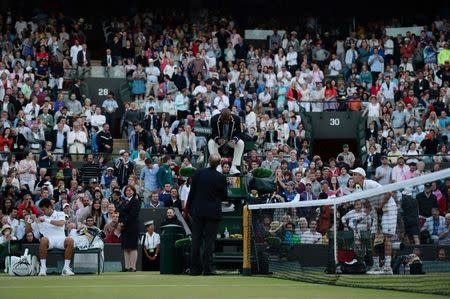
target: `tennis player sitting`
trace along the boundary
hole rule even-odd
[[[39,207],[45,215],[37,218],[33,215],[39,226],[39,231],[43,236],[40,241],[40,246],[39,250],[41,267],[40,268],[39,276],[45,276],[47,268],[46,265],[46,261],[49,249],[65,249],[64,262],[64,266],[62,272],[62,276],[72,276],[74,274],[70,268],[70,263],[72,259],[73,255],[74,240],[70,237],[66,237],[64,228],[66,222],[65,217],[66,217],[64,212],[59,212],[54,210],[49,199],[42,199],[39,205]]]

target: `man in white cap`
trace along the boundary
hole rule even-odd
[[[392,253],[392,248],[391,239],[395,233],[397,221],[397,206],[395,201],[392,196],[391,192],[388,192],[383,195],[382,199],[377,198],[371,198],[371,204],[373,208],[372,213],[372,217],[373,221],[371,229],[372,237],[372,249],[374,264],[371,269],[366,273],[371,274],[394,274],[391,267]],[[354,180],[357,185],[357,189],[363,191],[383,187],[377,182],[372,180],[366,179],[366,171],[362,168],[359,167],[352,170],[351,171]],[[384,243],[384,249],[385,257],[383,269],[380,269],[380,262],[378,253],[375,249],[374,242],[377,236],[380,236],[380,229]]]

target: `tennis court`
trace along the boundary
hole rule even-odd
[[[345,287],[316,284],[258,276],[244,277],[234,274],[226,274],[218,276],[198,276],[194,277],[182,275],[161,275],[157,273],[148,272],[148,273],[108,273],[100,276],[94,275],[79,275],[72,277],[62,277],[58,275],[52,275],[45,277],[13,277],[4,275],[0,275],[0,297],[5,299],[26,298],[64,299],[97,298],[119,299],[134,298],[156,298],[161,299],[168,298],[172,299],[185,298],[206,299],[256,298],[260,299],[269,298],[273,299],[280,298],[331,298],[336,299],[343,298],[347,299],[358,298],[406,298],[410,299],[437,298],[449,298],[443,296],[358,288]]]

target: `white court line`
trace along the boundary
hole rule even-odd
[[[130,276],[85,276],[77,275],[74,277],[63,277],[60,275],[56,274],[54,275],[49,275],[45,277],[13,277],[15,276],[1,277],[0,275],[0,282],[5,281],[14,280],[18,280],[47,279],[58,279],[65,280],[69,279],[78,280],[97,280],[101,281],[108,280],[128,280],[132,278],[137,279],[153,279],[158,281],[162,280],[166,281],[171,278],[165,277],[151,276],[146,276],[144,275],[140,276],[136,275]],[[234,280],[239,279],[239,280],[246,279],[243,277],[224,277],[222,276],[220,280]],[[187,280],[190,279],[194,280],[198,278],[196,277],[185,276]],[[202,279],[206,277],[201,276]]]
[[[115,284],[111,285],[106,285],[90,284],[88,285],[78,285],[75,287],[82,288],[132,288],[136,287],[141,288],[178,287],[217,287],[259,287],[257,288],[266,287],[297,287],[314,286],[318,286],[315,284],[300,284],[296,285],[294,284],[158,284],[154,285],[148,284],[140,284],[136,285],[132,284],[120,285]],[[53,289],[72,288],[75,285],[41,285],[37,286],[0,286],[0,289],[38,289],[42,288]]]
[[[29,276],[25,277],[21,277],[5,275],[5,276],[0,275],[0,281],[4,280],[31,279],[45,279],[49,278],[54,279],[65,279],[88,280],[93,280],[91,279],[100,280],[129,279],[132,278],[142,278],[149,279],[147,278],[162,280],[166,280],[170,278],[170,276],[161,275],[157,274],[149,274],[117,275],[83,275],[85,274],[76,275],[73,277],[63,277],[57,273],[53,274],[49,274],[48,276],[42,277],[35,276],[33,277]],[[232,280],[238,279],[239,280],[244,280],[248,277],[237,275],[225,275],[209,276],[208,279],[214,280],[215,278],[219,279]],[[255,278],[263,280],[264,279],[274,279],[279,280],[275,277],[252,276],[248,278],[254,279]],[[205,278],[204,276],[194,277],[187,275],[186,274],[185,278],[194,280],[200,278]]]

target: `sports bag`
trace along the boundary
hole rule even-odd
[[[32,256],[28,254],[28,249],[25,249],[24,255],[20,257],[14,256],[7,256],[5,260],[5,272],[12,276],[33,276],[38,274],[39,270],[39,264],[36,256]]]

